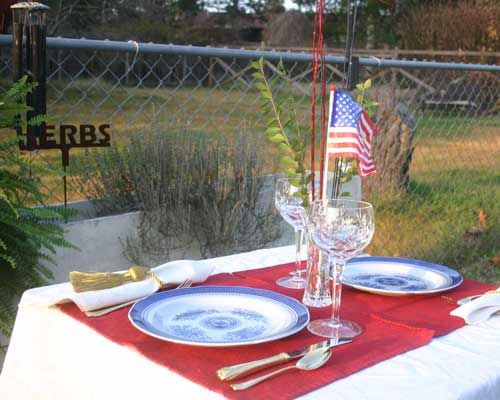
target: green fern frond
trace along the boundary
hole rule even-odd
[[[20,102],[24,101],[29,93],[38,85],[36,82],[28,83],[27,81],[28,77],[24,75],[19,81],[15,82],[9,90],[5,94],[2,101],[6,103],[9,102]]]
[[[57,265],[57,263],[55,259],[51,256],[45,253],[42,253],[39,255],[40,259],[44,260],[49,263],[53,265]]]
[[[8,103],[4,103],[0,106],[2,107],[2,112],[3,116],[7,114],[8,113],[16,115],[25,112],[33,110],[33,108],[29,106],[23,105],[25,104]]]
[[[12,328],[17,306],[17,300],[26,289],[46,284],[53,274],[43,263],[55,264],[54,255],[58,247],[76,247],[64,239],[64,228],[59,224],[66,221],[77,212],[57,207],[46,207],[30,208],[34,204],[43,204],[47,196],[42,191],[40,180],[31,178],[30,171],[35,174],[40,171],[47,175],[54,175],[54,169],[41,165],[35,160],[18,153],[18,138],[0,141],[0,332],[7,336]],[[29,108],[23,103],[26,96],[37,84],[27,82],[26,77],[13,85],[11,89],[0,98],[0,128],[12,126],[17,120],[17,114],[24,112]],[[32,118],[28,123],[38,125],[49,120],[44,116]]]
[[[57,209],[50,207],[38,207],[36,208],[22,208],[21,213],[23,216],[49,221],[51,220],[56,221],[61,221],[61,213]]]
[[[16,263],[14,258],[6,254],[0,253],[0,259],[4,260],[7,264],[11,266],[13,269],[16,268]]]
[[[18,213],[15,207],[12,203],[7,195],[4,190],[3,188],[0,192],[0,202],[3,202],[17,217],[18,215]],[[1,183],[1,179],[0,181]]]
[[[45,115],[38,115],[28,120],[28,125],[35,126],[39,126],[43,123],[45,123],[49,122],[50,118],[49,116]]]

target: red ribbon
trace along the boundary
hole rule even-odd
[[[313,41],[313,82],[312,86],[311,123],[311,167],[312,189],[312,200],[315,200],[315,135],[316,126],[315,122],[316,114],[316,89],[319,65],[321,65],[321,146],[320,169],[320,187],[322,187],[324,176],[323,172],[325,160],[325,156],[326,136],[325,132],[326,110],[326,82],[325,53],[323,29],[323,20],[325,5],[325,0],[316,0],[316,8],[314,20]],[[321,189],[319,193],[321,199],[322,195]]]

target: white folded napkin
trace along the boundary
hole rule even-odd
[[[42,287],[29,290],[23,296],[19,305],[20,307],[29,305],[48,306],[72,301],[83,311],[90,311],[112,306],[144,297],[154,293],[159,289],[159,284],[148,276],[145,280],[137,282],[132,282],[108,289],[77,293],[73,291],[70,283]],[[206,280],[215,267],[206,261],[179,260],[163,264],[151,270],[160,278],[163,283],[168,284],[177,285],[188,279],[196,283],[200,283]]]
[[[450,312],[451,315],[463,318],[467,324],[474,324],[488,319],[495,313],[500,310],[500,293],[498,294],[486,294],[465,304]]]

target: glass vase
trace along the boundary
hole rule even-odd
[[[328,257],[315,246],[310,237],[309,233],[307,233],[307,277],[306,284],[302,301],[306,306],[313,307],[323,307],[330,306],[332,302],[329,279],[330,279]]]

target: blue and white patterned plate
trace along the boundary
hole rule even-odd
[[[136,328],[149,335],[164,340],[178,343],[202,346],[231,346],[255,344],[279,339],[293,334],[301,330],[309,321],[309,313],[306,307],[295,299],[271,291],[244,287],[204,286],[200,287],[179,289],[157,293],[137,302],[129,311],[129,319]]]
[[[357,289],[377,294],[393,296],[399,296],[437,293],[451,289],[461,284],[463,280],[462,276],[456,271],[447,267],[418,260],[386,257],[361,257],[350,260],[347,264],[344,273],[343,283]]]

